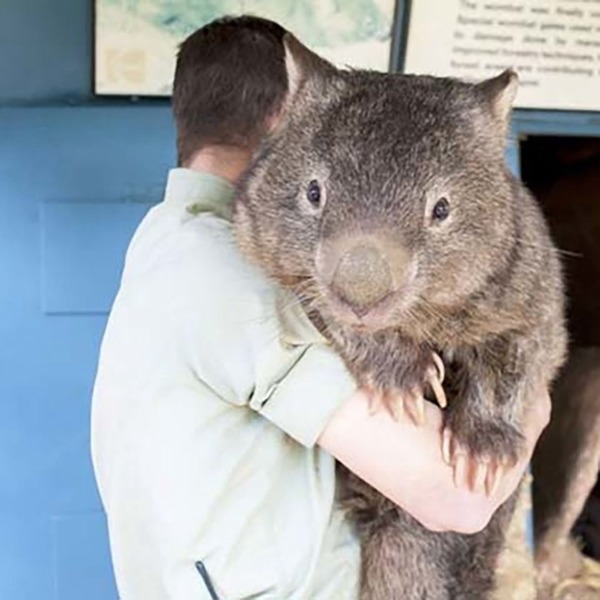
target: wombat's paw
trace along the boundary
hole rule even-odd
[[[425,404],[424,389],[431,390],[436,399],[443,409],[447,404],[446,396],[442,386],[445,374],[444,366],[441,359],[436,353],[432,353],[431,363],[425,370],[422,383],[411,383],[408,387],[404,385],[409,378],[405,376],[399,378],[398,386],[379,385],[373,377],[368,377],[366,387],[369,394],[369,406],[371,415],[381,409],[386,409],[397,421],[406,416],[416,425],[422,425],[425,421]]]
[[[523,444],[523,436],[512,426],[505,423],[495,424],[472,416],[459,420],[449,415],[442,437],[442,452],[444,460],[454,468],[454,482],[457,487],[466,487],[477,493],[492,495],[496,492],[504,474],[515,465],[519,458]]]
[[[388,391],[381,393],[373,393],[369,395],[369,409],[372,414],[382,409],[386,410],[393,416],[395,420],[400,420],[406,416],[416,425],[423,425],[425,421],[425,400],[421,388],[415,387],[410,390],[398,390]]]

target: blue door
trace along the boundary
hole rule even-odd
[[[124,254],[132,232],[151,204],[160,200],[166,171],[174,159],[174,140],[168,106],[128,106],[114,107],[54,107],[0,108],[0,600],[111,600],[117,598],[109,557],[105,521],[92,473],[89,446],[90,401],[99,345],[112,299],[117,288]]]

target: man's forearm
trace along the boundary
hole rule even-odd
[[[497,490],[490,496],[454,486],[453,469],[442,459],[441,442],[442,412],[435,406],[426,402],[426,417],[424,426],[416,426],[407,418],[396,420],[384,410],[372,415],[369,412],[367,395],[357,391],[336,413],[319,439],[319,444],[353,472],[432,530],[471,533],[481,530],[486,525],[497,508],[514,490],[527,466],[530,452],[504,476]],[[546,421],[540,418],[530,427],[529,435],[532,449]]]

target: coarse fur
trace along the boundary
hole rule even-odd
[[[504,153],[514,82],[510,72],[477,85],[451,79],[335,69],[288,35],[286,42],[289,91],[280,125],[260,150],[235,199],[234,226],[241,250],[272,278],[295,293],[359,382],[384,392],[412,390],[416,384],[423,387],[433,351],[442,356],[449,372],[450,405],[445,412],[445,425],[457,443],[479,461],[517,459],[523,447],[522,418],[538,387],[550,384],[564,357],[566,344],[560,262],[537,203],[506,167]],[[474,600],[487,597],[493,585],[494,566],[514,504],[512,499],[503,504],[484,531],[474,535],[429,532],[402,510],[351,474],[341,469],[346,491],[345,503],[362,539],[362,598],[370,600]],[[335,293],[326,271],[355,240],[368,240],[390,250],[387,262],[401,285],[370,311],[354,312]],[[441,223],[431,218],[432,210],[441,196],[450,202],[450,215]],[[322,200],[312,204],[307,198],[309,183],[317,181]],[[394,266],[394,256],[402,256],[402,268]]]

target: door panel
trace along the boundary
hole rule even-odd
[[[160,200],[167,170],[175,160],[170,108],[163,106],[0,108],[0,378],[0,598],[31,600],[109,600],[116,597],[108,550],[105,521],[92,472],[89,448],[90,399],[100,341],[112,299],[117,289],[125,250],[133,231],[150,205]]]

